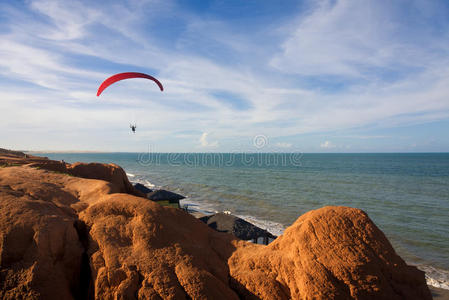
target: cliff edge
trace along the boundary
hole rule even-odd
[[[326,207],[304,214],[278,238],[268,246],[254,244],[240,240],[229,234],[214,231],[198,220],[181,210],[161,206],[145,198],[136,196],[123,170],[116,165],[90,164],[71,164],[10,154],[6,156],[0,153],[0,216],[0,298],[13,299],[269,299],[432,299],[424,278],[424,273],[406,264],[395,252],[388,240],[363,211],[346,207]]]

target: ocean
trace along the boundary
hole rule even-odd
[[[399,255],[409,263],[417,266],[426,272],[428,283],[437,287],[449,289],[449,153],[351,154],[249,153],[62,153],[39,153],[54,160],[114,163],[124,168],[131,182],[140,182],[151,188],[163,188],[182,194],[187,197],[181,204],[206,213],[228,211],[278,235],[305,212],[328,205],[341,205],[359,208],[365,211],[375,223],[386,235]]]

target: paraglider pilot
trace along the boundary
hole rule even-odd
[[[136,124],[132,125],[134,124],[130,124],[130,127],[133,133],[135,133],[136,128],[137,128]]]

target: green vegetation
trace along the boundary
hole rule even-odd
[[[75,177],[75,176],[69,173],[57,171],[49,170],[49,171],[54,173],[61,174],[73,177]]]
[[[177,203],[171,203],[167,200],[163,200],[165,201],[153,201],[161,205],[162,206],[168,207],[179,208],[179,204]]]
[[[8,163],[4,164],[1,164],[0,167],[4,168],[9,167],[20,166],[23,164],[15,163]]]
[[[74,177],[75,177],[75,176],[69,173],[53,170],[49,170],[44,168],[41,166],[40,166],[34,165],[36,166],[31,166],[31,167],[36,169],[39,170],[44,170],[46,171],[55,173],[69,176]]]

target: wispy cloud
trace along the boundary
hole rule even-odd
[[[208,133],[206,132],[204,132],[201,136],[199,140],[201,148],[202,147],[214,148],[218,147],[218,141],[209,142],[208,139]]]
[[[275,144],[276,147],[281,148],[291,148],[292,146],[292,144],[291,143],[283,142],[279,142]]]
[[[58,128],[70,129],[77,123],[78,139],[90,140],[90,128],[99,128],[105,132],[100,142],[109,143],[121,125],[137,119],[139,132],[129,150],[150,140],[167,144],[167,150],[174,146],[165,138],[183,139],[178,133],[180,129],[197,133],[208,127],[220,141],[209,142],[207,132],[201,136],[200,145],[220,148],[222,139],[230,141],[262,133],[270,138],[279,137],[284,141],[277,148],[289,148],[291,136],[336,131],[343,131],[358,128],[385,128],[439,121],[449,119],[449,60],[447,40],[449,33],[448,11],[422,0],[413,1],[404,13],[402,6],[387,1],[349,0],[327,1],[307,1],[308,7],[295,15],[290,12],[281,22],[248,26],[219,15],[199,15],[174,1],[125,1],[102,5],[77,1],[34,0],[17,5],[1,4],[2,11],[6,12],[0,35],[0,83],[3,111],[10,111],[0,121],[1,125],[15,124],[32,132],[37,128],[51,132]],[[157,76],[164,83],[165,91],[161,93],[142,81],[122,82],[99,98],[94,95],[101,80],[113,73],[130,70],[144,71]],[[185,149],[172,149],[188,151],[197,148],[197,136],[188,143],[180,143]],[[2,140],[12,139],[15,133],[7,129],[2,132]],[[362,132],[356,139],[369,135]],[[43,148],[48,140],[42,139]]]
[[[334,144],[330,141],[325,141],[321,143],[320,146],[322,148],[329,149],[336,148],[336,145]]]
[[[325,0],[316,2],[316,7],[309,14],[302,17],[295,28],[291,30],[290,37],[282,44],[282,52],[274,57],[271,64],[282,71],[299,74],[320,76],[331,75],[339,77],[350,77],[361,80],[366,79],[391,81],[408,75],[412,72],[435,65],[437,56],[447,61],[447,57],[437,54],[442,50],[447,49],[448,45],[440,42],[440,38],[447,37],[447,32],[438,35],[432,26],[429,20],[425,20],[421,14],[421,21],[429,21],[425,26],[413,26],[418,24],[412,19],[407,19],[405,15],[424,6],[424,1],[415,1],[408,9],[404,9],[403,5],[389,1],[349,0],[342,0],[336,1]]]

